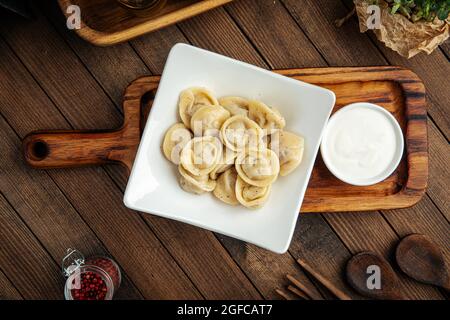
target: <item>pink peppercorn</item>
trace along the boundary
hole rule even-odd
[[[109,258],[105,257],[92,257],[84,260],[77,267],[74,272],[69,273],[65,288],[65,295],[67,300],[111,300],[114,294],[119,287],[121,282],[121,273],[117,264]]]

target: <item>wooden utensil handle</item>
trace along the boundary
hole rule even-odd
[[[123,156],[126,147],[121,140],[122,134],[122,130],[116,131],[94,131],[90,132],[82,131],[43,131],[33,132],[26,136],[23,142],[24,154],[26,162],[31,166],[37,168],[51,168],[74,167],[93,165],[98,165],[110,163],[119,162]]]

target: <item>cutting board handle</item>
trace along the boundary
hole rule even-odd
[[[41,169],[75,167],[115,163],[123,165],[129,173],[139,144],[141,132],[148,116],[160,78],[149,81],[149,77],[141,77],[132,82],[125,90],[123,105],[124,120],[123,124],[119,129],[113,130],[82,131],[78,130],[72,131],[65,130],[45,131],[38,131],[32,132],[25,137],[22,144],[25,161],[32,167]]]
[[[91,165],[99,165],[123,161],[123,153],[125,146],[123,146],[123,130],[120,129],[116,131],[39,131],[33,132],[26,136],[23,142],[24,154],[26,162],[33,167],[45,169],[50,168],[77,167]]]

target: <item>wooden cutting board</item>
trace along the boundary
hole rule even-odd
[[[337,179],[328,171],[319,154],[311,177],[301,210],[303,212],[325,212],[358,211],[400,208],[408,207],[418,202],[425,192],[428,176],[427,114],[424,84],[412,71],[398,67],[387,66],[385,67],[361,67],[292,69],[274,71],[280,74],[327,88],[335,92],[337,100],[333,112],[350,103],[365,101],[377,104],[385,108],[393,114],[399,122],[405,137],[405,150],[403,159],[395,172],[385,180],[375,185],[361,187],[349,185]],[[23,149],[26,162],[33,167],[42,169],[99,165],[115,163],[123,165],[129,173],[131,169],[146,119],[159,83],[160,76],[145,76],[134,81],[126,89],[123,102],[124,120],[122,127],[116,130],[100,131],[41,131],[33,132],[26,136],[23,142]]]
[[[81,24],[80,28],[74,30],[80,37],[94,45],[103,46],[107,46],[121,43],[150,32],[166,27],[223,5],[233,0],[162,0],[163,7],[159,6],[156,10],[150,12],[144,11],[137,11],[134,13],[124,8],[116,0],[58,0],[58,2],[63,14],[68,18],[72,16],[73,12],[70,7],[74,5],[79,6],[81,13]]]

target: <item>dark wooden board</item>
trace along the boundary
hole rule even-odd
[[[270,69],[307,66],[403,65],[418,74],[427,87],[430,174],[427,195],[416,205],[411,208],[361,214],[356,213],[308,214],[300,216],[289,253],[281,256],[268,254],[265,250],[236,240],[149,215],[141,215],[205,298],[228,298],[245,296],[237,290],[245,275],[266,298],[279,298],[272,288],[284,286],[284,274],[297,271],[296,278],[303,276],[292,257],[305,259],[354,298],[362,298],[343,282],[342,271],[346,261],[351,255],[362,250],[372,250],[390,259],[393,247],[401,237],[412,232],[426,233],[444,248],[449,246],[448,227],[449,216],[447,186],[449,182],[448,155],[448,96],[444,79],[450,67],[442,53],[437,52],[407,60],[399,57],[373,38],[359,33],[356,17],[339,29],[334,27],[333,20],[344,16],[348,10],[341,1],[307,0],[301,2],[288,0],[278,1],[240,0],[183,22],[137,38],[129,43],[103,48],[91,46],[65,27],[64,17],[55,2],[43,2],[42,7],[54,7],[52,17],[47,13],[48,20],[5,22],[2,15],[3,37],[24,65],[10,65],[10,57],[3,56],[5,74],[14,74],[13,78],[3,78],[1,97],[5,87],[11,87],[10,101],[2,99],[0,111],[12,128],[21,137],[32,130],[61,128],[70,129],[114,128],[120,124],[122,116],[120,112],[123,88],[133,79],[142,74],[161,74],[170,47],[177,42],[186,42]],[[120,198],[110,185],[124,190],[127,176],[118,165],[95,169],[61,170],[47,171],[56,184],[44,182],[45,172],[24,167],[21,155],[16,153],[16,170],[7,173],[11,182],[0,184],[0,190],[45,248],[58,260],[59,249],[75,239],[79,243],[85,241],[88,253],[102,250],[92,238],[82,239],[85,234],[69,228],[59,219],[53,220],[51,227],[44,225],[55,214],[47,212],[43,221],[40,217],[48,204],[45,194],[52,195],[59,192],[68,199],[76,211],[69,214],[65,205],[52,204],[69,219],[76,218],[77,212],[127,272],[146,298],[169,297],[164,285],[158,288],[142,281],[142,273],[157,282],[163,277],[149,265],[140,265],[148,259],[159,258],[163,252],[145,252],[147,259],[141,259],[143,251],[134,249],[134,235],[127,246],[115,245],[124,241],[108,228],[102,228],[103,221],[110,221],[116,217],[110,214],[120,202],[104,200],[103,193],[94,198],[88,195],[104,188]],[[435,289],[402,276],[402,290],[410,299],[443,299],[442,295]],[[0,261],[0,269],[23,297],[46,297],[32,287],[24,287],[17,280],[18,269],[8,269],[8,261]],[[232,263],[220,263],[229,254],[245,274],[230,273]],[[19,240],[15,249],[18,255],[25,251],[26,242]],[[60,243],[59,233],[68,232],[69,238]],[[36,282],[33,276],[22,274],[27,281]],[[14,150],[19,150],[19,140],[15,139]],[[11,167],[2,165],[0,175]],[[185,239],[190,237],[198,239],[185,244]],[[125,210],[119,210],[121,216],[131,214]],[[30,74],[37,82],[25,80]],[[306,284],[311,283],[304,276],[300,279]],[[225,248],[217,246],[216,236]],[[28,188],[20,189],[31,183],[35,186]],[[211,277],[221,277],[212,283]],[[14,185],[16,175],[20,184]],[[46,93],[50,99],[42,99]],[[208,237],[197,237],[208,233]]]
[[[425,191],[428,174],[428,161],[425,92],[423,84],[415,74],[408,70],[395,67],[372,67],[368,68],[337,68],[291,69],[276,71],[279,73],[300,80],[320,85],[335,91],[337,98],[335,111],[347,104],[359,101],[367,101],[381,105],[391,112],[398,120],[404,132],[406,141],[406,150],[404,159],[394,174],[381,183],[366,187],[357,187],[346,184],[337,179],[328,171],[319,157],[312,175],[302,208],[302,212],[358,211],[408,207],[419,201]],[[24,152],[26,161],[35,168],[55,168],[114,163],[122,164],[130,172],[148,111],[158,84],[159,77],[141,77],[136,80],[126,89],[123,103],[124,115],[124,123],[121,129],[97,132],[65,131],[31,133],[24,140]]]
[[[167,0],[160,5],[156,10],[139,14],[130,11],[121,6],[116,1],[106,0],[58,0],[59,4],[63,13],[68,17],[73,13],[72,11],[66,12],[69,6],[76,5],[80,7],[82,19],[81,24],[81,28],[75,30],[80,37],[89,42],[96,45],[103,46],[111,45],[123,42],[142,35],[168,26],[230,2],[231,0],[208,0],[204,1],[194,0]]]

